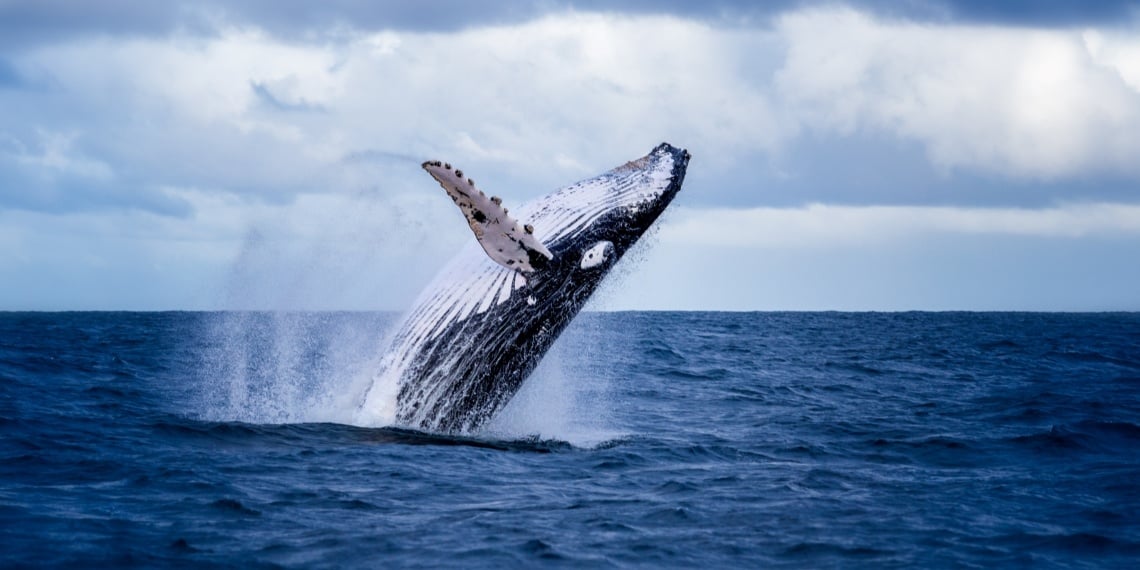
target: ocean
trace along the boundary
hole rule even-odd
[[[386,427],[345,425],[397,315],[378,313],[0,313],[0,566],[5,567],[632,567],[1048,567],[1126,568],[1140,561],[1140,314],[980,313],[584,313],[574,322],[509,407],[482,432],[457,438]]]

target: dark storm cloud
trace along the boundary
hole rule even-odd
[[[0,3],[0,49],[56,41],[75,35],[123,35],[160,36],[176,32],[209,35],[220,25],[254,26],[281,37],[296,39],[322,38],[338,30],[401,29],[423,31],[450,31],[474,26],[514,23],[565,10],[639,14],[666,14],[730,25],[763,25],[787,10],[805,7],[836,5],[833,0],[779,0],[768,2],[737,0],[712,0],[704,2],[685,0],[549,0],[530,2],[504,2],[493,0],[392,0],[381,2],[362,0],[328,0],[316,3],[302,0],[186,1],[155,2],[148,0],[103,0],[99,2],[75,2],[68,0],[17,0]],[[958,21],[1023,26],[1111,25],[1136,21],[1137,3],[1125,1],[1070,2],[1065,0],[1012,0],[1001,2],[970,0],[914,0],[896,3],[883,0],[851,0],[846,4],[881,16],[936,22]]]
[[[68,0],[17,0],[0,4],[0,49],[31,44],[48,43],[72,36],[108,35],[113,36],[163,36],[177,31],[206,35],[214,33],[219,25],[255,26],[279,36],[298,39],[323,35],[335,29],[403,29],[437,31],[448,31],[470,26],[523,21],[541,14],[554,3],[521,3],[484,0],[438,0],[427,2],[408,0],[377,2],[362,0],[329,0],[322,2],[295,0],[256,0],[234,1],[206,0],[198,2],[156,2],[148,0],[106,0],[98,2],[75,2]]]
[[[1086,25],[1112,25],[1134,21],[1138,14],[1138,4],[1134,1],[1101,0],[1086,2],[1067,0],[956,0],[944,4],[951,18],[964,21],[1022,26],[1060,27]]]
[[[778,0],[770,2],[757,2],[750,0],[712,0],[701,2],[682,0],[627,0],[619,3],[602,0],[575,0],[554,4],[584,10],[642,13],[664,13],[693,18],[718,20],[728,23],[761,23],[775,15],[795,8],[847,5],[881,16],[922,21],[947,22],[987,23],[1020,26],[1062,27],[1078,25],[1110,25],[1134,21],[1138,14],[1137,1],[1110,0],[1091,2],[1075,2],[1071,0],[906,0],[850,0],[846,2],[831,0]]]
[[[181,104],[154,93],[128,91],[133,82],[117,80],[107,84],[124,90],[121,97],[105,95],[103,90],[59,89],[41,97],[34,89],[48,81],[52,59],[26,54],[0,55],[0,107],[10,111],[0,114],[0,206],[51,212],[132,207],[176,216],[185,215],[189,206],[152,189],[165,187],[207,189],[283,201],[304,190],[349,184],[358,174],[312,159],[301,144],[272,134],[264,125],[294,127],[306,136],[371,127],[337,122],[353,109],[383,109],[345,101],[300,98],[272,76],[236,76],[237,86],[253,96],[252,105],[237,114],[243,121],[198,121],[196,114],[151,113],[154,108],[179,110]],[[991,156],[960,159],[941,169],[933,165],[929,149],[943,143],[960,148],[958,134],[881,130],[869,118],[854,135],[844,135],[842,126],[821,127],[816,136],[790,136],[743,154],[708,171],[693,169],[691,203],[702,206],[793,206],[811,202],[862,204],[1046,205],[1068,199],[1135,202],[1140,196],[1129,175],[1087,160],[1047,181],[1020,178]],[[53,29],[54,37],[74,33],[157,35],[177,30],[208,30],[210,21],[254,23],[277,34],[298,38],[339,26],[444,30],[470,25],[516,21],[564,9],[672,14],[721,22],[761,22],[780,11],[817,2],[787,1],[760,5],[723,0],[703,3],[630,1],[616,5],[592,0],[522,4],[486,2],[384,3],[338,0],[316,5],[293,0],[251,0],[231,5],[214,0],[193,4],[126,1],[68,3],[50,0],[36,3],[0,3],[0,50],[5,43],[5,28]],[[365,168],[417,165],[427,156],[408,156],[406,147],[431,149],[433,145],[407,141],[451,131],[412,129],[393,115],[392,137],[364,144],[341,156],[341,164]],[[915,3],[901,5],[922,17],[1031,19],[1028,15],[997,11],[974,2],[949,4]],[[60,169],[48,149],[36,145],[40,137],[70,134],[78,137],[63,155],[79,164],[79,170]],[[771,60],[748,72],[779,113],[788,105],[764,82],[783,64],[774,50]],[[1102,6],[1081,14],[1059,8],[1032,17],[1052,21],[1104,18],[1113,13]],[[434,101],[449,118],[463,109],[442,98]],[[746,192],[735,181],[742,170],[755,173]],[[874,85],[859,85],[872,101],[885,97]],[[109,176],[90,175],[88,162],[106,166]],[[867,0],[859,4],[880,11],[903,10]],[[573,105],[533,106],[530,116]],[[979,112],[961,119],[984,124],[993,117]],[[920,106],[917,122],[941,111]],[[736,143],[709,137],[708,142],[732,150]],[[83,50],[76,57],[98,59],[99,50]],[[570,112],[557,115],[569,125],[580,116]],[[1027,172],[1052,172],[1032,160]],[[410,44],[450,40],[446,37],[413,40]],[[680,128],[681,133],[701,135],[702,129]],[[552,121],[556,131],[573,131]],[[54,19],[52,9],[66,13]],[[563,146],[575,148],[568,137]]]
[[[370,30],[391,28],[436,31],[449,31],[471,26],[523,21],[544,13],[547,3],[504,2],[491,0],[435,0],[431,1],[401,0],[378,2],[363,0],[333,0],[322,2],[311,2],[303,0],[249,0],[241,3],[224,2],[216,4],[234,20],[245,23],[253,23],[275,32],[290,35],[304,34],[333,27]]]
[[[29,44],[49,43],[77,35],[101,34],[106,35],[159,34],[190,25],[176,2],[152,2],[133,0],[105,0],[98,2],[74,2],[67,0],[17,0],[0,3],[0,49]]]

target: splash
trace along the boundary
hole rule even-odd
[[[203,374],[206,383],[200,416],[204,419],[215,421],[237,421],[262,424],[326,422],[351,424],[361,394],[371,382],[379,360],[384,334],[395,320],[390,313],[225,312],[212,314],[204,332],[209,341]]]
[[[326,422],[374,428],[393,426],[397,380],[385,377],[386,339],[399,319],[397,313],[263,312],[219,312],[210,315],[204,331],[206,354],[201,375],[206,383],[198,418],[210,421],[234,421],[257,424],[284,424]],[[594,323],[576,323],[552,349],[508,405],[474,437],[501,441],[548,440],[564,441],[576,447],[591,448],[625,436],[611,427],[611,381],[603,367],[590,366],[602,357]],[[360,416],[360,405],[365,393],[386,390],[392,406],[388,415]]]
[[[352,423],[352,412],[379,365],[387,332],[397,316],[391,312],[327,312],[330,307],[362,305],[381,296],[378,292],[392,289],[393,276],[382,271],[391,265],[393,250],[398,254],[416,243],[417,233],[405,230],[413,223],[405,204],[385,203],[363,191],[354,195],[335,195],[301,198],[291,205],[249,221],[247,232],[217,302],[229,310],[212,314],[199,332],[203,348],[201,398],[195,415],[208,420],[270,424],[316,422]],[[412,242],[397,248],[392,233],[397,232]],[[378,225],[375,220],[383,217],[388,223]]]
[[[615,440],[625,439],[628,434],[614,428],[612,381],[609,368],[592,365],[605,362],[600,331],[597,321],[587,317],[575,320],[538,366],[511,401],[481,432],[488,437],[507,440],[533,439],[565,441],[578,448],[594,448]]]
[[[394,214],[395,208],[386,211],[386,233],[370,232],[365,227],[377,223],[377,206],[369,201],[349,200],[342,205],[315,213],[305,233],[291,232],[282,219],[252,221],[220,295],[219,305],[241,309],[210,313],[198,334],[202,348],[200,397],[189,413],[203,420],[272,424],[327,422],[378,428],[394,425],[398,380],[388,342],[401,318],[398,312],[337,312],[302,310],[327,308],[329,299],[354,299],[368,293],[365,282],[380,290],[387,275],[377,273],[376,268],[389,266],[379,254],[395,226],[424,222],[407,212]],[[601,410],[609,409],[597,394],[604,381],[576,367],[576,359],[567,357],[561,340],[498,419],[474,436],[505,440],[539,439],[564,441],[580,447],[614,438],[612,432],[604,429]],[[361,402],[367,396],[390,404],[370,407],[362,414]],[[376,243],[377,247],[362,247],[361,243]]]

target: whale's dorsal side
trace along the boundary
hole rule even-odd
[[[462,171],[439,161],[427,161],[421,165],[441,186],[461,210],[480,245],[491,259],[504,267],[524,273],[530,273],[544,266],[554,256],[534,234],[534,228],[529,225],[522,225],[508,214],[508,210],[502,206],[499,197],[489,197],[475,186],[473,180],[464,177]]]

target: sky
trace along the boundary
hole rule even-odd
[[[616,270],[591,307],[602,310],[1140,310],[1140,3],[1112,2],[910,0],[906,2],[725,1],[296,1],[0,0],[0,310],[402,310],[471,236],[461,217],[419,165],[425,159],[447,160],[514,205],[643,155],[664,140],[693,154],[683,190],[655,228]]]

